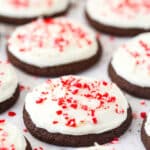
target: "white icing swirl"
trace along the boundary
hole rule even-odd
[[[132,28],[139,28],[150,29],[150,1],[148,0],[88,0],[86,7],[87,12],[92,19],[105,25],[110,26],[122,28],[127,28],[125,29]]]
[[[89,29],[83,25],[80,24],[76,22],[66,18],[59,18],[55,19],[47,19],[43,20],[41,19],[34,22],[21,27],[17,28],[15,32],[14,32],[9,40],[9,43],[8,48],[11,53],[21,61],[25,62],[25,63],[40,67],[44,67],[55,66],[71,63],[90,58],[96,54],[98,49],[98,46],[95,34]]]
[[[57,13],[62,12],[65,10],[66,10],[70,3],[70,0],[0,0],[0,6],[3,6],[1,7],[0,8],[0,15],[8,17],[20,18],[30,18],[37,17],[45,15],[53,15]]]
[[[10,65],[3,62],[0,62],[0,102],[3,102],[8,99],[12,97],[15,92],[18,85],[18,82],[16,74],[12,67]]]
[[[120,47],[115,53],[112,59],[111,63],[116,73],[127,81],[133,84],[137,85],[141,87],[150,87],[150,60],[149,62],[150,56],[150,43],[149,41],[150,37],[150,33],[146,33],[135,37],[125,44],[121,46]]]
[[[33,91],[27,94],[25,101],[25,108],[29,115],[32,121],[37,127],[45,129],[51,133],[58,133],[74,135],[99,134],[113,129],[118,127],[126,120],[127,116],[127,110],[129,106],[124,96],[115,84],[107,83],[103,81],[99,81],[87,78],[74,76],[66,76],[56,79],[52,79],[33,89]]]
[[[13,150],[11,149],[20,150],[26,150],[26,147],[27,145],[24,137],[20,130],[15,126],[9,123],[3,122],[5,123],[0,123],[0,149],[9,149]]]

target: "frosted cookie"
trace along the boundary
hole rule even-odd
[[[88,19],[92,26],[101,31],[106,33],[113,34],[121,36],[131,36],[144,32],[150,31],[150,1],[148,0],[89,0],[87,1],[86,10],[86,15]]]
[[[16,66],[26,72],[34,75],[45,76],[55,76],[67,74],[71,74],[76,73],[88,68],[97,62],[100,57],[101,53],[101,48],[96,38],[96,36],[90,29],[83,25],[82,25],[75,21],[65,18],[58,18],[56,19],[43,19],[45,20],[40,19],[36,21],[18,28],[14,32],[11,36],[8,42],[8,57],[11,62]]]
[[[65,76],[63,77],[49,80],[35,88],[26,96],[23,116],[25,124],[30,133],[35,137],[42,141],[52,144],[64,146],[70,146],[74,147],[85,146],[91,146],[96,142],[102,144],[109,142],[115,138],[121,136],[128,128],[131,123],[132,117],[131,109],[128,104],[127,100],[115,84],[82,77],[72,76]]]
[[[1,61],[0,62],[0,113],[1,113],[7,110],[8,109],[18,100],[19,94],[20,93],[19,90],[18,82],[16,74],[12,67],[8,64]]]
[[[144,120],[141,131],[141,138],[144,145],[146,149],[147,150],[149,150],[150,148],[150,112],[145,120]]]
[[[43,17],[54,16],[62,15],[66,13],[69,8],[70,3],[71,4],[70,0],[0,0],[0,6],[3,6],[1,7],[0,8],[0,22],[2,22],[12,24],[23,24],[31,21],[39,17]]]
[[[146,33],[138,36],[132,39],[128,42],[124,44],[117,50],[112,58],[109,68],[109,74],[113,82],[117,83],[118,86],[129,93],[135,96],[149,99],[150,97],[150,49],[150,33]]]
[[[3,150],[32,150],[30,143],[27,141],[19,129],[15,126],[9,123],[4,120],[0,120],[0,149]]]

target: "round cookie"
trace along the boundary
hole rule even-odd
[[[17,77],[15,72],[12,67],[8,64],[1,61],[0,62],[0,113],[2,113],[8,109],[18,100],[19,95],[20,91],[19,93],[19,87]]]
[[[2,22],[12,24],[17,24],[17,25],[26,23],[34,20],[39,17],[46,17],[62,15],[66,13],[69,8],[69,7],[71,4],[70,0],[0,0],[0,6],[4,6],[2,7],[0,7],[0,22]],[[61,6],[60,4],[61,2]]]
[[[132,39],[128,42],[124,44],[117,50],[112,58],[111,62],[109,66],[109,74],[113,82],[115,82],[120,88],[129,93],[135,96],[149,99],[150,97],[150,60],[149,62],[150,56],[150,46],[149,41],[150,37],[150,33],[146,33],[138,36]]]
[[[50,79],[45,82],[32,90],[32,92],[28,93],[25,99],[25,104],[24,108],[23,117],[25,124],[30,133],[35,137],[42,141],[52,144],[64,146],[78,147],[83,146],[91,146],[96,142],[102,144],[112,141],[116,137],[121,136],[128,128],[131,123],[132,119],[132,115],[131,110],[126,99],[116,85],[112,83],[108,83],[104,81],[100,81],[83,77],[71,76],[65,76],[55,79]]]
[[[133,36],[140,33],[150,31],[150,21],[147,20],[150,20],[150,1],[146,0],[89,0],[87,1],[86,10],[86,15],[88,20],[90,24],[100,31],[110,34],[112,34],[120,36]]]
[[[143,122],[143,123],[141,131],[141,138],[144,145],[146,149],[147,150],[149,150],[150,148],[150,112],[147,117]]]
[[[9,123],[4,120],[0,120],[0,149],[3,150],[10,150],[8,149],[15,150],[32,150],[30,143],[25,138],[19,129],[15,126]]]
[[[101,53],[101,46],[97,41],[96,36],[90,29],[76,22],[66,18],[57,18],[55,19],[40,19],[36,21],[21,27],[17,28],[10,38],[8,42],[8,57],[11,62],[16,66],[26,72],[34,75],[45,76],[56,76],[68,74],[73,74],[84,70],[88,68],[94,64],[99,60]]]

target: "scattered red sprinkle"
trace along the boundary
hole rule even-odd
[[[49,92],[44,92],[43,90],[42,94],[45,95],[49,94],[47,93]]]
[[[58,124],[58,121],[53,121],[53,124]]]
[[[146,104],[145,100],[141,100],[140,103],[141,105],[145,105]]]
[[[77,126],[76,123],[75,119],[69,119],[66,124],[66,126],[72,127],[76,127]]]
[[[6,120],[2,119],[1,118],[0,123],[4,123],[5,121]]]
[[[116,101],[116,97],[113,96],[109,98],[108,102],[115,102]]]
[[[36,104],[40,104],[44,102],[46,99],[47,98],[41,98],[38,100],[36,100]]]
[[[57,115],[61,115],[62,114],[62,110],[58,110],[57,112],[56,110]]]
[[[25,132],[26,134],[28,131],[26,128],[22,130]]]
[[[105,81],[103,81],[103,85],[106,86],[109,84]]]
[[[79,88],[83,87],[82,86],[82,84],[81,83],[77,83],[73,86],[75,86]]]
[[[12,117],[16,116],[16,113],[14,112],[8,112],[8,116]]]
[[[117,144],[119,141],[120,140],[116,137],[110,142],[113,144]]]
[[[107,92],[102,95],[104,97],[108,97],[109,95]]]
[[[78,89],[77,89],[73,91],[72,90],[72,94],[76,95],[78,93]]]
[[[81,108],[86,111],[88,110],[88,106],[86,105],[82,105],[82,107]]]
[[[142,119],[145,119],[147,117],[147,113],[145,112],[141,112],[140,115]]]
[[[93,123],[96,124],[98,123],[97,118],[92,118]]]
[[[44,23],[49,24],[50,24],[54,23],[54,19],[50,18],[46,18],[45,20],[44,18]]]
[[[20,85],[19,87],[20,91],[21,91],[25,90],[25,86],[24,85]]]
[[[77,109],[78,105],[76,104],[71,104],[70,106],[75,109]]]

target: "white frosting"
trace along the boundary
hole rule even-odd
[[[3,122],[5,123],[0,123],[0,149],[17,150],[26,150],[26,147],[27,145],[24,137],[20,130],[15,126],[9,123]]]
[[[149,112],[144,126],[145,131],[148,136],[150,136],[150,114]]]
[[[146,33],[135,37],[127,43],[121,46],[120,47],[115,53],[112,59],[111,63],[116,73],[123,78],[129,82],[138,86],[143,87],[150,87],[150,46],[150,33]]]
[[[17,77],[12,67],[8,64],[1,62],[0,63],[0,103],[3,102],[8,99],[12,97],[15,92],[18,85]]]
[[[56,19],[49,19],[43,20],[41,19],[27,25],[17,28],[10,38],[8,48],[11,53],[20,60],[28,64],[29,64],[40,67],[45,67],[61,65],[79,61],[82,60],[87,59],[93,56],[97,53],[98,47],[98,46],[95,34],[89,29],[86,27],[76,22],[66,18],[58,18]]]
[[[139,28],[150,29],[150,1],[148,0],[88,0],[86,7],[86,9],[89,15],[92,19],[105,25],[110,26],[124,28]]]
[[[53,15],[57,13],[61,12],[67,9],[68,5],[69,7],[70,0],[0,0],[0,6],[3,6],[1,7],[0,8],[0,15],[8,17],[21,18],[31,18],[46,15]]]
[[[116,150],[114,148],[107,146],[101,146],[97,144],[94,145],[96,146],[83,148],[79,148],[76,150]]]
[[[59,133],[73,135],[98,134],[107,131],[111,130],[120,126],[127,118],[127,114],[128,104],[124,96],[115,84],[109,83],[102,82],[95,80],[81,77],[73,76],[66,76],[56,79],[52,79],[35,88],[32,92],[28,93],[25,100],[25,108],[29,115],[32,121],[37,127],[45,129],[51,133]]]

